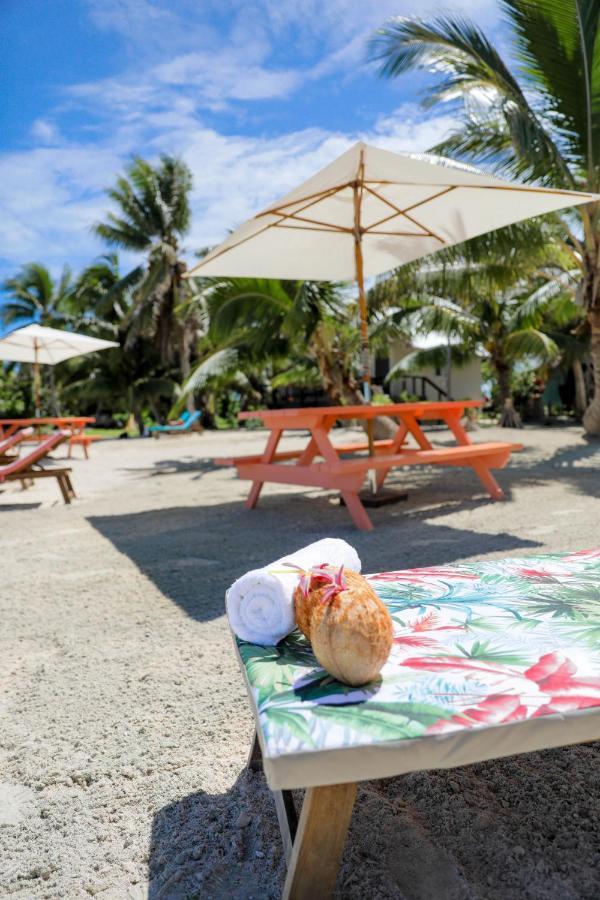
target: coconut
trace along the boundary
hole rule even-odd
[[[393,625],[388,611],[371,586],[361,575],[350,570],[332,575],[332,570],[323,568],[312,571],[310,578],[296,588],[294,599],[297,624],[311,642],[314,654],[321,666],[340,681],[353,686],[362,685],[376,678],[389,656],[393,638]]]

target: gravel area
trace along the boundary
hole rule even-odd
[[[474,439],[520,439],[526,447],[497,478],[510,495],[507,503],[492,503],[468,470],[408,470],[393,479],[410,494],[406,502],[372,511],[375,531],[358,533],[332,493],[268,485],[255,512],[242,507],[247,485],[212,461],[221,454],[256,452],[264,447],[264,432],[222,432],[148,440],[115,440],[94,444],[90,461],[73,459],[73,481],[80,499],[65,508],[54,480],[45,479],[23,493],[15,484],[0,491],[2,566],[0,597],[0,897],[77,898],[275,898],[281,894],[284,869],[274,808],[262,775],[244,772],[253,724],[224,617],[224,590],[240,573],[320,537],[338,536],[355,543],[367,572],[599,545],[600,443],[587,442],[576,427],[528,428],[518,433],[485,428]],[[470,766],[448,772],[418,773],[361,786],[337,885],[337,897],[376,900],[596,900],[600,895],[600,744],[590,744]],[[442,443],[450,439],[442,430],[432,436]]]

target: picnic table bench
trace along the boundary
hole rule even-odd
[[[71,457],[72,446],[82,445],[85,458],[89,458],[89,446],[98,437],[84,433],[86,426],[95,422],[95,417],[85,416],[58,416],[56,417],[47,417],[0,419],[0,439],[9,438],[19,430],[25,428],[33,428],[32,433],[23,439],[34,442],[39,441],[44,427],[51,427],[68,433],[68,457]]]
[[[465,466],[471,467],[493,499],[500,500],[505,496],[490,470],[504,467],[513,451],[522,449],[522,445],[510,442],[472,443],[461,421],[467,409],[482,406],[482,401],[467,400],[373,405],[303,408],[247,411],[240,414],[239,420],[260,419],[270,432],[265,449],[262,454],[218,458],[216,464],[236,466],[239,477],[253,481],[246,504],[248,508],[256,507],[264,482],[276,482],[339,490],[346,506],[357,527],[369,531],[373,525],[358,494],[368,472],[375,471],[377,487],[382,487],[389,472],[396,467],[415,465]],[[374,442],[374,455],[367,455],[368,443],[334,445],[331,440],[331,430],[337,421],[370,420],[381,416],[398,419],[398,431],[392,439]],[[457,445],[450,447],[433,447],[420,425],[421,421],[443,421],[454,437]],[[300,450],[278,452],[277,448],[284,431],[308,431],[310,437],[305,447]],[[408,447],[407,440],[410,435],[417,447]]]
[[[600,648],[597,632],[600,609],[600,549],[384,573],[366,576],[389,610],[394,623],[394,649],[378,680],[359,688],[342,685],[320,668],[306,639],[296,631],[272,648],[233,640],[255,719],[256,735],[248,763],[250,769],[262,766],[274,798],[288,868],[283,895],[286,900],[326,899],[333,891],[359,782],[424,770],[445,769],[505,756],[600,739]],[[291,789],[306,789],[299,817]]]

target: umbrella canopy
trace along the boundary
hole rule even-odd
[[[119,346],[117,342],[99,339],[85,335],[51,328],[35,324],[17,329],[0,339],[0,360],[54,365],[67,359],[108,348]]]
[[[598,195],[513,184],[441,158],[418,158],[403,156],[358,142],[333,162],[241,226],[188,273],[188,277],[195,275],[320,280],[356,280],[358,284],[362,350],[363,390],[366,402],[370,402],[370,367],[364,278],[376,275],[465,240],[536,215],[600,199]]]
[[[441,249],[526,218],[598,199],[598,195],[541,188],[510,183],[439,158],[421,159],[403,156],[359,142],[315,175],[239,227],[226,241],[209,253],[188,274],[318,280],[349,280],[357,278],[355,242],[360,239],[364,277],[374,276]]]
[[[39,364],[54,365],[70,358],[120,345],[116,342],[90,337],[86,335],[55,329],[36,324],[32,324],[12,331],[0,339],[0,360],[32,363],[34,367],[34,400],[36,415],[40,413],[40,387]]]

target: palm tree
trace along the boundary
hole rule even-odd
[[[128,331],[132,308],[135,302],[131,286],[127,287],[127,279],[120,276],[117,256],[111,255],[96,262],[85,269],[76,281],[71,300],[74,315],[84,310],[88,326],[87,331],[119,342],[120,347],[70,361],[65,364],[67,375],[61,394],[67,401],[72,398],[92,404],[96,410],[113,413],[120,408],[133,415],[141,434],[144,429],[144,413],[148,408],[158,420],[160,406],[167,408],[175,389],[175,380],[162,363],[158,350],[150,339],[140,334],[132,338]],[[128,352],[123,352],[122,347],[128,338],[130,343]]]
[[[599,192],[600,186],[600,5],[598,0],[502,0],[502,7],[511,29],[515,66],[511,70],[497,49],[497,41],[461,15],[440,15],[428,21],[399,18],[390,20],[371,40],[371,55],[380,62],[380,73],[392,78],[419,67],[440,76],[436,84],[428,91],[427,104],[450,101],[461,119],[459,127],[434,150],[466,160],[492,163],[502,172],[557,188]],[[594,397],[584,416],[584,426],[589,433],[600,434],[600,204],[595,202],[561,215],[565,249],[580,272],[579,295],[589,320],[595,387]]]
[[[211,350],[202,361],[200,372],[211,372],[216,375],[216,362],[209,362],[217,352],[220,365],[238,370],[242,362],[251,367],[273,365],[281,371],[302,368],[305,376],[307,367],[317,373],[324,389],[335,403],[361,403],[361,395],[355,372],[355,364],[358,348],[358,331],[351,322],[352,311],[337,286],[327,283],[250,278],[206,279],[202,295],[208,327],[207,346]],[[198,383],[198,375],[192,374],[191,384]]]
[[[135,285],[135,302],[131,308],[128,332],[130,345],[140,334],[153,335],[160,350],[163,362],[169,361],[172,354],[171,338],[176,309],[186,288],[182,278],[187,266],[179,257],[180,248],[179,243],[188,230],[190,222],[189,194],[192,186],[191,172],[183,161],[164,155],[156,167],[137,156],[124,175],[118,178],[116,186],[106,192],[118,209],[118,213],[108,213],[106,221],[95,226],[95,231],[107,244],[127,250],[147,254],[146,263],[136,268],[126,277],[129,285]]]
[[[0,309],[1,322],[3,326],[27,324],[32,321],[51,327],[60,327],[66,324],[73,324],[73,318],[70,312],[70,304],[73,288],[72,272],[66,265],[59,279],[55,281],[47,268],[39,263],[31,263],[24,266],[18,274],[4,282],[3,287],[8,296]],[[54,368],[48,365],[43,371],[48,383],[51,404],[54,415],[60,415],[60,404],[56,387]]]
[[[500,425],[507,427],[519,427],[520,420],[514,409],[511,382],[516,361],[531,359],[543,364],[558,362],[560,354],[557,344],[543,329],[544,317],[566,303],[572,315],[572,302],[563,295],[544,292],[540,287],[556,277],[556,268],[561,259],[548,231],[530,222],[480,236],[463,244],[441,252],[411,271],[409,289],[405,272],[399,271],[396,284],[398,310],[388,315],[391,322],[406,327],[408,321],[419,331],[436,331],[460,340],[460,346],[453,349],[454,360],[459,364],[465,362],[481,348],[485,351],[496,377],[501,409]],[[447,347],[439,347],[415,352],[402,360],[396,369],[444,364]],[[394,282],[374,289],[388,292],[388,302],[393,302]]]
[[[24,325],[32,321],[51,327],[55,327],[71,319],[67,311],[73,286],[71,269],[65,267],[59,280],[55,281],[47,268],[39,263],[31,263],[22,267],[21,271],[15,276],[6,280],[3,285],[3,290],[9,295],[0,309],[0,314],[3,326],[15,324]]]

